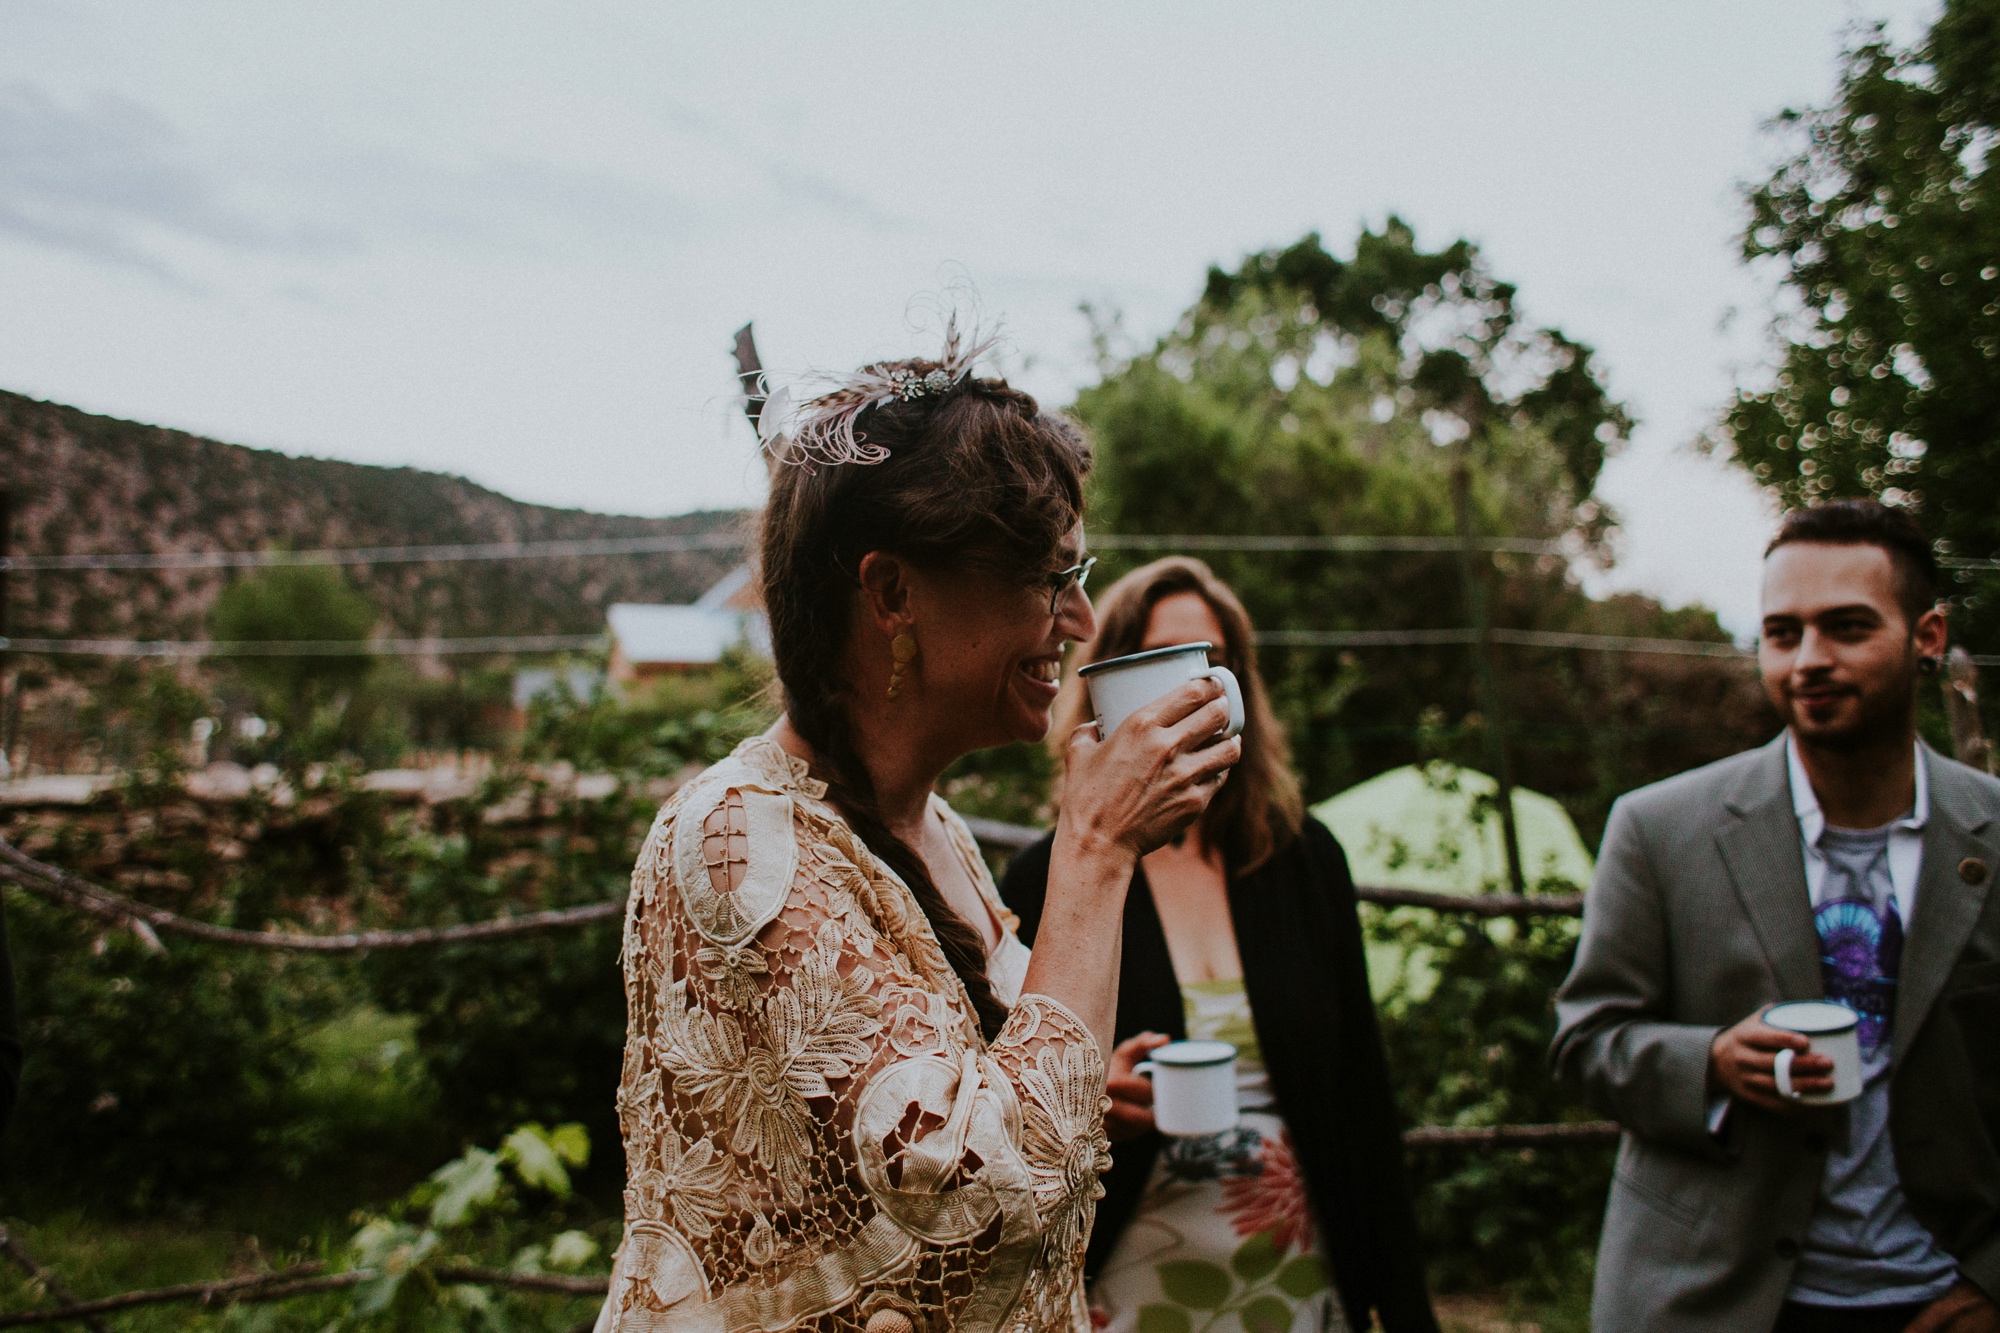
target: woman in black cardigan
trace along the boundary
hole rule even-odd
[[[1113,1331],[1367,1329],[1373,1315],[1389,1333],[1435,1331],[1383,1048],[1369,988],[1353,887],[1343,851],[1326,828],[1304,813],[1285,744],[1256,671],[1249,619],[1235,595],[1199,561],[1176,557],[1146,565],[1113,585],[1098,605],[1099,635],[1082,653],[1083,664],[1165,645],[1206,640],[1241,680],[1247,713],[1242,760],[1199,823],[1181,841],[1144,857],[1127,898],[1108,1124],[1114,1154],[1089,1249],[1094,1321]],[[1153,1046],[1191,1034],[1237,1042],[1243,1128],[1215,1139],[1166,1139],[1152,1125],[1150,1084],[1131,1069]],[[1002,895],[1021,919],[1019,937],[1033,945],[1047,889],[1049,838],[1019,853],[1003,876]],[[1066,720],[1081,723],[1086,705],[1073,677]]]

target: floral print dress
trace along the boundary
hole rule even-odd
[[[1188,1040],[1225,1040],[1237,1046],[1238,1127],[1213,1136],[1167,1138],[1142,1200],[1090,1293],[1092,1324],[1119,1333],[1344,1333],[1348,1327],[1329,1282],[1306,1189],[1272,1096],[1242,983],[1239,978],[1181,985]]]

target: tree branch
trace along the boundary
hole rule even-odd
[[[47,1294],[65,1305],[76,1305],[80,1299],[59,1278],[55,1273],[40,1264],[8,1227],[0,1224],[0,1248],[35,1280]],[[90,1316],[81,1320],[95,1333],[109,1333],[107,1326],[98,1318]]]
[[[99,1315],[152,1305],[187,1302],[209,1305],[271,1301],[353,1287],[378,1275],[375,1270],[363,1269],[331,1274],[323,1273],[324,1263],[311,1262],[273,1273],[127,1292],[83,1302],[65,1295],[69,1303],[61,1308],[0,1314],[0,1328],[79,1321],[101,1329]],[[457,1264],[428,1270],[438,1281],[504,1287],[578,1297],[601,1296],[608,1292],[609,1277],[526,1274]]]
[[[1569,1123],[1476,1127],[1425,1126],[1404,1131],[1403,1142],[1407,1148],[1453,1146],[1521,1147],[1607,1144],[1616,1142],[1621,1132],[1620,1126],[1612,1122]]]

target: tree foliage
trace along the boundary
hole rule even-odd
[[[265,644],[310,643],[353,643],[353,652],[338,655],[250,656],[228,659],[232,673],[252,687],[258,706],[294,737],[316,730],[339,732],[354,692],[368,676],[373,663],[364,646],[378,614],[367,597],[349,585],[337,569],[323,566],[278,566],[262,569],[229,585],[217,598],[210,615],[211,630],[217,641]]]
[[[1608,559],[1614,518],[1592,494],[1606,454],[1628,435],[1632,419],[1604,387],[1590,347],[1522,316],[1515,287],[1495,277],[1468,241],[1426,252],[1406,224],[1392,217],[1380,231],[1362,230],[1350,259],[1336,257],[1312,234],[1287,249],[1251,255],[1234,271],[1211,270],[1202,298],[1164,339],[1132,356],[1113,355],[1114,328],[1100,330],[1102,377],[1075,405],[1098,443],[1090,522],[1094,532],[1453,536],[1452,469],[1467,466],[1476,535],[1560,542],[1582,559]],[[1763,723],[1748,674],[1732,663],[1509,648],[1498,649],[1520,779],[1569,802],[1588,836],[1615,794],[1754,742]],[[1275,648],[1260,655],[1312,796],[1324,796],[1386,768],[1434,753],[1487,767],[1466,650]],[[1446,551],[1210,553],[1210,564],[1242,594],[1260,630],[1450,629],[1473,623],[1457,555]],[[1592,602],[1556,556],[1481,555],[1477,566],[1502,627],[1725,639],[1706,611],[1667,612],[1642,597]],[[1146,554],[1118,553],[1107,575],[1128,569]]]
[[[2000,188],[1989,159],[2000,131],[2000,0],[1950,0],[1926,38],[1908,49],[1894,46],[1879,25],[1860,34],[1845,56],[1838,94],[1828,106],[1784,112],[1776,125],[1792,153],[1750,196],[1745,258],[1775,267],[1785,299],[1774,330],[1779,343],[1777,371],[1769,385],[1743,388],[1724,420],[1734,457],[1789,507],[1840,496],[1871,495],[1912,510],[1945,553],[1982,559],[2000,554]],[[1983,647],[2000,631],[1986,576],[1967,576],[1962,623]]]

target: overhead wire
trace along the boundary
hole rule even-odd
[[[0,572],[213,569],[521,560],[736,551],[751,545],[752,537],[741,530],[706,533],[527,541],[281,550],[90,553],[0,556]],[[415,656],[584,651],[604,645],[605,634],[593,634],[268,641],[0,638],[0,650],[44,655],[154,658]],[[1459,538],[1448,536],[1355,534],[1108,534],[1091,537],[1093,549],[1350,553],[1452,553],[1463,548]],[[1489,633],[1491,642],[1518,646],[1741,659],[1750,651],[1732,643],[1496,628]],[[1256,635],[1264,646],[1356,648],[1471,645],[1478,631],[1468,628],[1385,630],[1268,630]],[[1565,557],[1573,553],[1562,541],[1519,538],[1474,538],[1467,544],[1483,552]],[[1947,557],[1938,563],[1949,569],[2000,570],[2000,560]],[[1974,655],[1976,666],[2000,666],[2000,655]]]

